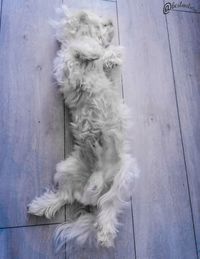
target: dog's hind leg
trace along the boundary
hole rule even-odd
[[[118,215],[120,211],[120,206],[119,202],[115,197],[111,197],[105,202],[101,203],[100,207],[99,205],[99,210],[95,227],[97,228],[97,242],[102,246],[108,247],[112,247],[114,244],[114,240],[116,236],[118,231],[117,226],[118,228]]]
[[[76,156],[75,152],[73,157],[73,155],[57,164],[56,169],[56,173],[54,177],[54,181],[57,186],[57,192],[49,191],[45,192],[42,196],[35,198],[28,206],[28,213],[33,214],[39,216],[44,216],[48,218],[52,218],[60,208],[67,203],[72,203],[75,199],[75,194],[79,193],[82,194],[84,187],[88,177],[88,173],[80,159]]]
[[[64,196],[60,193],[59,192],[55,192],[48,190],[42,196],[38,197],[35,198],[28,206],[28,213],[38,216],[44,216],[49,219],[53,217],[55,214],[67,201]]]

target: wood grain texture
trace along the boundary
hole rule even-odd
[[[121,218],[122,225],[118,234],[118,238],[117,238],[115,247],[114,249],[92,248],[86,246],[82,247],[78,247],[76,243],[72,242],[69,244],[67,244],[66,251],[66,258],[75,259],[89,259],[89,258],[93,259],[97,258],[106,259],[118,258],[120,259],[124,257],[124,255],[126,259],[134,259],[134,247],[133,230],[131,208],[131,203],[124,212]],[[67,0],[62,3],[66,4],[71,11],[74,11],[82,9],[88,9],[102,16],[112,18],[114,24],[115,30],[115,37],[113,43],[117,45],[119,44],[118,39],[118,28],[116,10],[116,3],[107,1],[97,0],[96,1],[90,0],[72,1],[74,0]],[[122,92],[121,77],[117,78],[119,86],[119,91]]]
[[[56,226],[41,226],[27,227],[7,229],[0,230],[0,244],[1,242],[0,257],[2,259],[28,259],[26,258],[33,259],[65,259],[65,254],[55,255],[53,251],[52,244],[52,234]]]
[[[0,55],[0,80],[1,84],[0,107],[0,123],[1,127],[0,142],[1,149],[0,156],[0,179],[1,183],[0,194],[0,226],[2,227],[41,223],[47,221],[41,218],[32,217],[27,219],[26,205],[37,195],[41,194],[44,190],[44,188],[50,186],[55,169],[55,164],[64,157],[64,129],[63,108],[62,99],[53,85],[52,74],[52,63],[57,47],[53,34],[47,20],[55,14],[55,8],[59,5],[60,1],[50,0],[47,5],[45,1],[8,1],[3,1],[2,25],[0,39],[1,50]],[[57,222],[62,222],[64,218],[62,213],[54,220]]]
[[[198,253],[200,253],[200,179],[199,175],[200,171],[200,72],[200,16],[196,14],[186,14],[178,12],[180,13],[170,13],[167,17],[171,47],[176,90],[180,117],[180,123],[182,130],[183,145],[184,147],[187,170],[188,174],[189,186],[191,196],[191,200],[194,218],[195,231],[197,240]]]
[[[144,3],[138,0],[132,1],[126,1],[118,0],[119,25],[121,44],[125,46],[126,50],[126,61],[124,67],[123,74],[124,90],[125,100],[131,108],[133,123],[133,129],[131,133],[132,139],[132,151],[138,159],[141,170],[141,174],[135,186],[133,197],[133,208],[136,244],[136,258],[161,258],[165,259],[172,258],[176,259],[189,258],[197,258],[195,244],[194,234],[184,161],[178,119],[168,41],[165,18],[162,12],[163,3],[155,0]]]

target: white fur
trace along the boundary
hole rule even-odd
[[[70,156],[65,160],[57,164],[54,182],[58,186],[56,193],[49,191],[29,204],[28,212],[39,216],[44,215],[48,218],[53,217],[57,211],[65,204],[72,204],[76,202],[85,206],[85,212],[73,219],[58,227],[55,233],[55,243],[58,251],[69,239],[76,239],[79,243],[83,243],[92,237],[97,239],[97,243],[103,246],[113,246],[115,238],[117,234],[118,216],[131,193],[133,178],[138,171],[135,161],[127,152],[126,137],[126,131],[129,119],[128,110],[121,98],[114,80],[121,64],[121,47],[110,45],[114,34],[112,22],[87,11],[81,11],[71,15],[64,6],[60,12],[63,16],[59,22],[55,22],[57,40],[62,44],[54,63],[54,74],[59,86],[59,90],[63,93],[66,105],[70,108],[72,120],[71,129],[74,139],[74,147]]]

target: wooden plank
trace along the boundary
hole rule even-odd
[[[167,16],[167,20],[169,29],[169,36],[171,45],[172,57],[174,72],[176,89],[178,102],[183,141],[189,184],[192,205],[194,220],[195,230],[197,242],[198,253],[200,253],[200,224],[199,220],[200,216],[200,179],[199,175],[200,167],[200,112],[200,84],[199,86],[200,78],[200,16],[196,14],[180,13],[171,13]]]
[[[124,66],[123,74],[124,90],[125,100],[131,108],[132,116],[134,124],[131,134],[132,138],[132,151],[139,160],[139,165],[141,170],[141,174],[135,186],[133,197],[133,205],[136,247],[136,257],[141,258],[197,258],[196,254],[194,234],[184,161],[178,120],[169,49],[165,18],[161,10],[163,6],[162,2],[154,0],[148,3],[137,0],[133,1],[126,1],[118,0],[119,25],[121,44],[126,47],[126,62]]]
[[[13,1],[9,0],[3,2],[2,24],[0,42],[1,47],[0,60],[0,80],[1,84],[0,107],[0,123],[1,127],[0,142],[1,149],[0,158],[0,179],[2,184],[0,190],[0,205],[1,209],[0,218],[0,226],[2,227],[41,223],[46,222],[46,220],[34,217],[27,218],[26,206],[36,195],[40,195],[44,190],[44,188],[50,186],[55,169],[56,163],[62,159],[64,155],[64,130],[63,107],[62,99],[53,85],[52,74],[52,65],[57,47],[52,30],[48,23],[49,18],[53,17],[56,7],[60,4],[60,0],[52,0],[47,3],[43,1]],[[64,218],[63,212],[53,221],[62,222]]]
[[[31,227],[13,228],[0,230],[0,241],[1,245],[0,254],[0,258],[11,259],[28,259],[26,258],[33,259],[49,259],[53,258],[60,259],[64,259],[66,254],[55,255],[52,246],[52,234],[56,226],[50,226],[44,225],[46,226],[35,226]]]
[[[90,248],[85,246],[83,247],[78,247],[76,243],[72,242],[66,246],[66,254],[67,258],[74,259],[80,257],[84,259],[95,258],[110,258],[108,259],[116,258],[120,259],[124,257],[127,259],[134,259],[134,249],[133,228],[132,224],[131,203],[123,214],[121,220],[123,224],[120,230],[117,238],[115,247],[114,249],[94,248]],[[83,0],[79,1],[67,0],[63,3],[72,11],[83,9],[88,9],[96,13],[105,17],[108,17],[112,19],[115,27],[115,37],[113,41],[114,44],[118,45],[118,28],[116,12],[116,3],[112,2],[105,1],[99,0],[95,1],[91,0]],[[119,86],[119,91],[122,91],[120,82],[122,78],[118,78]]]

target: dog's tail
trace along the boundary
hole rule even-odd
[[[95,215],[91,213],[86,213],[84,214],[79,216],[75,221],[63,223],[62,225],[58,226],[55,232],[54,237],[54,243],[56,252],[57,252],[62,248],[65,243],[73,239],[75,239],[79,244],[83,244],[87,241],[91,243],[94,240],[95,236],[95,229],[94,225],[95,221]]]

